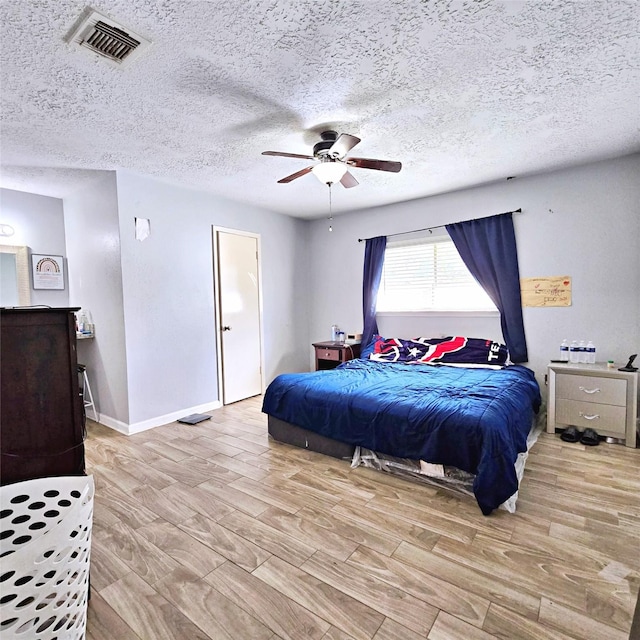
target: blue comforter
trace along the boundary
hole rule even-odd
[[[487,515],[519,489],[514,466],[518,453],[526,451],[527,436],[540,403],[540,391],[532,371],[518,364],[499,370],[397,363],[382,363],[357,358],[329,371],[279,375],[269,386],[264,396],[263,411],[272,416],[330,438],[394,456],[453,466],[475,475],[474,494],[483,513]]]

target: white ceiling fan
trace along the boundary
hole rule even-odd
[[[359,137],[344,133],[338,135],[336,131],[328,130],[321,133],[321,141],[315,144],[313,148],[313,155],[308,155],[275,151],[263,151],[262,155],[287,157],[314,160],[318,162],[277,181],[282,184],[288,183],[311,172],[315,174],[321,182],[330,185],[339,181],[345,188],[351,188],[359,184],[355,177],[350,173],[349,168],[362,168],[399,173],[402,167],[401,162],[376,159],[352,157],[346,155],[361,141]]]

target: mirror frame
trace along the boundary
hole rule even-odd
[[[31,302],[29,270],[28,250],[28,246],[17,246],[0,244],[0,252],[14,254],[16,258],[17,288],[18,296],[18,302],[19,306],[30,306]]]

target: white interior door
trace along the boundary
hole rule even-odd
[[[259,272],[259,245],[258,236],[229,231],[214,230],[217,254],[218,327],[222,400],[224,405],[260,394],[262,390],[261,315]]]

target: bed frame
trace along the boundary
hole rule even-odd
[[[276,440],[288,444],[341,459],[347,459],[351,462],[355,449],[355,445],[344,443],[324,436],[268,415],[268,433]]]

